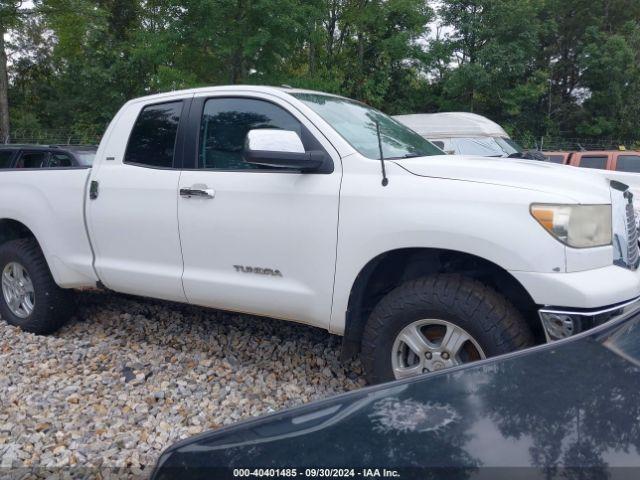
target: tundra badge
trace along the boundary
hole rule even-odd
[[[234,265],[236,272],[249,273],[259,274],[264,275],[279,277],[283,277],[282,273],[276,269],[255,267],[238,265]]]

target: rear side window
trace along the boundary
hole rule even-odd
[[[178,127],[182,109],[183,101],[173,102],[148,106],[143,109],[135,123],[130,136],[124,159],[125,163],[131,163],[160,168],[172,168]]]
[[[67,154],[61,153],[53,153],[49,162],[49,168],[58,168],[71,167],[73,164],[71,157]]]
[[[0,169],[3,169],[10,168],[13,151],[9,150],[2,150],[4,151],[0,151]]]
[[[640,156],[636,155],[620,155],[617,160],[616,167],[616,171],[629,172],[640,173]]]
[[[560,155],[550,155],[546,156],[547,161],[552,163],[563,164],[564,162],[564,157]]]
[[[580,161],[579,166],[585,168],[604,169],[606,168],[607,160],[607,156],[583,156]]]
[[[17,162],[16,168],[34,169],[38,169],[46,167],[47,160],[49,155],[47,151],[41,152],[23,152]]]

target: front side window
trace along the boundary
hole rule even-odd
[[[15,168],[36,169],[43,168],[46,166],[47,160],[49,155],[48,152],[23,152],[18,161]]]
[[[617,160],[616,167],[616,171],[640,173],[640,156],[636,155],[620,155]]]
[[[130,163],[159,168],[172,168],[177,134],[182,108],[183,101],[173,102],[147,106],[142,111],[138,117],[132,129],[124,159],[125,163]]]
[[[607,156],[583,156],[580,161],[579,167],[599,169],[605,169],[607,162]]]
[[[14,153],[10,150],[2,150],[4,151],[0,151],[0,169],[5,169],[10,168],[13,154]]]
[[[407,127],[379,111],[358,102],[344,98],[321,94],[311,93],[292,93],[291,95],[301,101],[314,111],[328,123],[354,148],[361,154],[370,159],[381,159],[380,149],[385,159],[399,159],[413,157],[436,155],[444,155],[443,151]]]
[[[49,162],[49,168],[61,168],[70,167],[73,165],[71,157],[67,154],[63,153],[53,153]]]
[[[201,123],[199,141],[199,167],[207,169],[234,170],[259,169],[263,167],[246,163],[243,158],[243,152],[247,133],[254,129],[282,129],[296,132],[302,140],[306,150],[309,150],[301,123],[284,109],[272,103],[261,100],[244,98],[222,98],[207,100],[204,107]]]

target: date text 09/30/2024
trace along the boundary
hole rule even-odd
[[[304,469],[290,468],[279,469],[270,468],[266,469],[233,469],[233,478],[298,478],[368,478],[399,478],[400,474],[397,470],[382,468],[364,468],[360,469],[348,468],[308,468]]]

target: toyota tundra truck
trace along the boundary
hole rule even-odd
[[[1,316],[6,322],[38,335],[54,332],[73,314],[72,290],[90,287],[309,324],[343,336],[343,353],[348,357],[359,353],[369,382],[373,383],[413,376],[571,336],[602,322],[636,314],[640,304],[639,256],[632,197],[625,185],[593,174],[544,162],[449,155],[388,116],[361,103],[334,95],[288,88],[234,86],[184,90],[131,100],[119,110],[104,134],[92,167],[3,169],[0,173],[0,271],[2,275]]]

